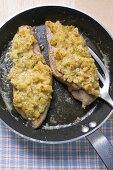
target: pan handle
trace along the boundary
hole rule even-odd
[[[101,131],[102,130],[97,129],[99,130],[97,130],[91,134],[86,137],[97,152],[100,157],[108,169],[109,170],[113,170],[113,146],[111,144],[103,134]]]

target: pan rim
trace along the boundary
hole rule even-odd
[[[89,14],[88,13],[81,10],[77,8],[72,8],[71,6],[65,5],[51,4],[47,4],[49,5],[44,5],[34,6],[31,8],[24,8],[26,9],[19,11],[21,12],[18,12],[15,14],[11,16],[4,21],[2,23],[0,26],[0,30],[2,27],[3,26],[10,20],[16,16],[22,13],[32,9],[43,7],[63,7],[75,10],[84,14],[90,17],[98,23],[105,29],[112,39],[113,39],[113,36],[110,32],[106,27],[107,26],[105,26],[99,21],[97,20],[99,19],[95,19],[97,18]]]
[[[12,128],[8,125],[1,119],[2,122],[12,131],[16,134],[28,140],[30,140],[34,142],[49,144],[64,144],[62,143],[72,142],[82,138],[92,133],[102,126],[103,122],[104,124],[106,120],[107,122],[107,120],[111,115],[113,111],[113,108],[111,111],[105,119],[96,127],[89,132],[88,132],[85,134],[75,138],[67,140],[61,141],[47,141],[39,140],[32,138],[26,136],[20,133]],[[0,28],[10,20],[14,18],[12,17],[14,17],[20,14],[29,10],[32,10],[36,8],[47,7],[62,7],[75,10],[84,14],[88,16],[94,20],[95,21],[102,26],[112,39],[113,39],[113,37],[111,33],[105,28],[105,26],[98,21],[97,20],[97,19],[78,9],[74,8],[73,8],[69,6],[62,5],[62,6],[54,4],[50,5],[46,5],[36,6],[36,7],[34,6],[33,8],[29,8],[25,9],[18,13],[14,15],[8,19],[0,25]]]
[[[96,127],[89,132],[88,132],[85,134],[75,138],[67,140],[61,141],[46,141],[34,139],[26,136],[18,132],[5,123],[2,119],[0,119],[3,124],[7,127],[13,132],[24,139],[30,140],[30,141],[38,143],[47,144],[62,144],[76,141],[77,140],[81,139],[91,134],[101,127],[108,119],[112,114],[113,113],[113,109],[112,109],[108,116]]]

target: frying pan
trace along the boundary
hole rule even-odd
[[[113,99],[113,68],[112,70],[113,62],[112,58],[113,56],[113,42],[112,38],[108,32],[95,20],[86,14],[77,10],[66,7],[56,6],[42,6],[44,7],[39,7],[28,10],[17,15],[4,24],[0,29],[0,35],[1,39],[0,46],[0,54],[1,58],[0,63],[0,75],[1,79],[0,84],[0,117],[3,122],[12,130],[17,134],[30,140],[37,142],[51,144],[58,144],[67,142],[71,142],[79,139],[83,137],[87,138],[96,150],[104,162],[108,169],[113,169],[113,148],[106,138],[98,128],[109,118],[112,113],[112,109],[106,102],[99,98],[89,106],[85,109],[81,109],[81,104],[78,100],[77,102],[68,91],[66,86],[57,81],[54,77],[53,80],[53,89],[54,89],[52,102],[46,119],[40,128],[36,129],[36,130],[32,128],[30,123],[25,121],[15,110],[12,103],[12,88],[11,84],[7,80],[7,75],[12,65],[11,61],[9,59],[9,51],[10,43],[19,26],[23,25],[27,25],[36,26],[37,33],[37,37],[39,41],[39,44],[44,46],[44,50],[42,52],[45,58],[48,65],[49,65],[48,55],[47,48],[47,40],[46,40],[44,24],[46,20],[56,21],[58,20],[65,25],[73,25],[79,28],[80,32],[84,37],[87,43],[95,52],[102,60],[105,59],[109,62],[110,86],[110,94]]]

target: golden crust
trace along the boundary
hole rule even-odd
[[[44,57],[41,55],[37,40],[36,41],[32,27],[28,26],[22,26],[21,28],[20,26],[18,31],[15,35],[12,42],[12,46],[10,54],[10,57],[13,62],[13,66],[10,71],[8,78],[11,82],[13,86],[13,103],[16,110],[21,114],[23,118],[32,120],[33,126],[35,128],[39,127],[40,125],[44,120],[46,116],[48,109],[49,109],[50,101],[52,97],[51,95],[52,91],[52,78],[50,68],[46,65]]]
[[[54,57],[54,61],[56,65],[57,71],[60,77],[61,75],[63,80],[68,82],[69,83],[73,83],[77,85],[80,88],[84,90],[89,94],[96,96],[99,96],[99,83],[97,74],[97,70],[95,65],[94,60],[91,56],[85,43],[84,39],[79,35],[78,28],[76,28],[72,26],[64,26],[59,22],[54,23],[50,21],[46,21],[46,29],[49,28],[49,33],[53,34],[52,35],[50,39],[49,35],[48,38],[49,44],[52,48],[52,54]]]

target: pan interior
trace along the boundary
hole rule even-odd
[[[81,120],[93,113],[93,112],[96,108],[98,104],[99,100],[97,100],[92,104],[85,109],[84,110],[81,106],[81,102],[78,101],[74,99],[70,93],[68,91],[67,87],[58,81],[54,78],[53,79],[53,88],[54,92],[53,93],[53,97],[51,103],[50,108],[48,112],[47,117],[43,124],[41,128],[51,129],[54,128],[59,128],[71,126],[76,124]],[[23,119],[22,118],[15,110],[13,106],[12,99],[13,101],[12,90],[12,86],[8,80],[7,81],[7,76],[12,66],[12,62],[10,61],[9,54],[11,43],[10,41],[5,51],[3,52],[1,60],[1,93],[4,101],[8,110],[13,117],[18,121],[19,121],[27,126],[31,126],[31,124],[27,121]],[[44,56],[48,65],[49,65],[48,52],[48,47],[46,38],[45,33],[45,29],[44,25],[40,25],[35,27],[36,31],[36,35],[39,42],[40,46],[44,46],[42,53]]]

